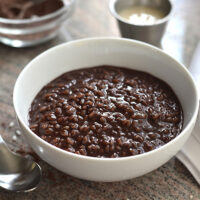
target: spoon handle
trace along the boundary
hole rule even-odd
[[[11,152],[8,148],[6,144],[1,135],[0,136],[0,156],[2,156],[9,153],[10,155]]]
[[[0,136],[0,149],[6,146],[4,141],[1,135]]]

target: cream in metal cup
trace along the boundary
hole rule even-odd
[[[156,46],[160,46],[161,40],[163,36],[166,26],[166,25],[170,18],[172,14],[172,3],[168,0],[110,0],[110,5],[109,3],[110,10],[112,14],[117,20],[122,37],[130,38],[133,39],[138,40],[152,44]],[[121,13],[125,10],[131,8],[136,9],[138,8],[151,9],[155,11],[159,12],[163,14],[163,16],[149,23],[143,23],[139,21],[136,21],[136,19],[132,21],[124,17],[123,17]]]

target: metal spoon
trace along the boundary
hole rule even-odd
[[[42,175],[40,166],[35,162],[30,159],[25,158],[21,156],[11,152],[6,145],[4,141],[0,135],[0,187],[1,187],[7,190],[14,191],[18,192],[23,191],[27,192],[36,189],[41,179],[41,175]]]

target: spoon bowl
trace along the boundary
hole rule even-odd
[[[0,135],[0,187],[1,187],[7,190],[19,192],[20,191],[31,191],[37,188],[38,185],[41,179],[41,169],[39,165],[30,158],[26,158],[12,152],[8,149],[5,143],[1,137]]]

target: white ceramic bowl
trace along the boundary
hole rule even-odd
[[[182,65],[159,49],[141,42],[126,39],[108,38],[90,38],[66,43],[53,48],[43,53],[37,57],[26,66],[19,76],[15,84],[13,100],[15,109],[19,123],[28,142],[41,159],[58,169],[66,173],[79,178],[95,181],[117,181],[129,179],[143,175],[159,167],[165,163],[179,151],[188,138],[194,126],[198,110],[198,94],[193,80],[187,69]],[[36,95],[44,85],[65,72],[76,69],[101,65],[105,64],[117,66],[122,66],[151,73],[153,75],[165,81],[171,86],[178,97],[182,105],[184,114],[184,128],[180,135],[167,144],[155,150],[139,155],[120,158],[99,158],[77,155],[58,148],[46,142],[31,131],[28,125],[28,113],[31,103]]]

